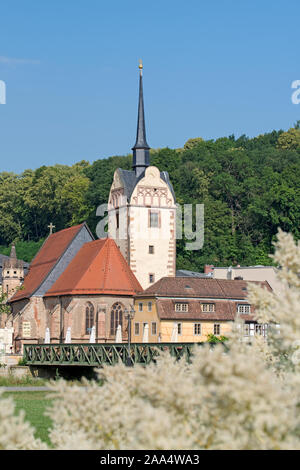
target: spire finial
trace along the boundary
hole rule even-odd
[[[140,75],[142,75],[143,66],[142,59],[139,59],[139,65]]]

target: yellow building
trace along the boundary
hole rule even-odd
[[[242,280],[223,280],[208,278],[164,277],[140,294],[135,297],[135,316],[132,323],[132,342],[202,342],[207,341],[208,335],[225,336],[231,331],[232,323],[238,314],[245,321],[244,336],[252,336],[256,334],[266,335],[266,327],[256,322],[254,316],[254,310],[247,300],[247,282]],[[265,289],[272,290],[267,282],[259,282]]]

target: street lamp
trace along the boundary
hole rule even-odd
[[[134,317],[135,311],[133,305],[131,306],[129,311],[126,306],[125,311],[124,309],[125,318],[128,319],[128,349],[127,366],[131,366],[133,365],[131,357],[131,350],[130,346],[131,338],[131,321]]]

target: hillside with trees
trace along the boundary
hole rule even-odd
[[[189,139],[181,149],[168,148],[151,150],[151,164],[168,171],[179,204],[190,204],[203,203],[205,208],[205,236],[203,249],[198,251],[188,251],[184,249],[185,240],[177,241],[177,268],[201,270],[206,262],[218,266],[239,264],[243,265],[270,264],[269,254],[273,249],[272,243],[275,239],[278,227],[293,234],[296,239],[300,239],[300,131],[298,122],[288,131],[276,131],[253,138],[229,136],[215,140]],[[128,155],[96,160],[92,164],[82,161],[72,166],[58,165],[25,170],[22,174],[0,172],[0,253],[9,253],[9,244],[15,241],[19,258],[30,261],[49,232],[48,226],[51,221],[59,230],[86,220],[93,232],[99,220],[96,214],[96,208],[107,200],[115,168],[131,169],[132,156]]]

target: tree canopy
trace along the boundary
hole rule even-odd
[[[189,139],[181,149],[151,149],[151,164],[169,172],[178,204],[204,204],[205,216],[205,235],[203,249],[196,251],[184,250],[185,240],[177,241],[177,268],[201,270],[205,263],[217,265],[252,264],[270,264],[269,256],[278,228],[293,234],[296,239],[300,237],[300,130],[297,122],[294,127],[285,132],[281,130],[250,138],[243,135],[238,138],[231,136],[207,141],[199,137]],[[94,232],[99,219],[96,215],[96,208],[107,200],[115,168],[131,169],[132,155],[126,155],[97,160],[91,164],[84,160],[72,166],[58,165],[29,170],[19,174],[0,172],[0,249],[3,254],[8,245],[14,241],[22,248],[18,256],[26,260],[31,258],[49,232],[48,225],[52,221],[58,230],[86,221]]]

